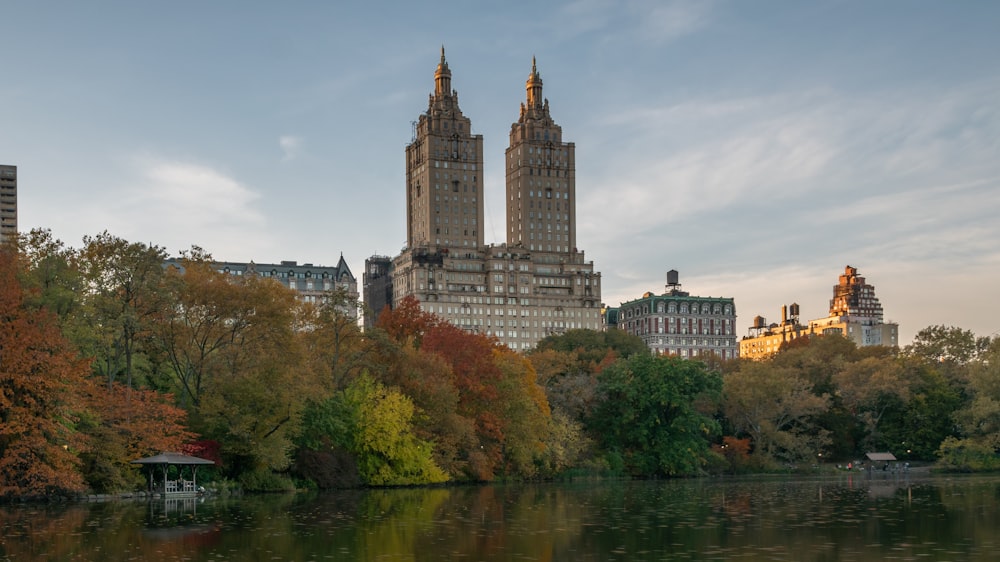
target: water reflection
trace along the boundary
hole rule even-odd
[[[644,482],[581,482],[572,484],[354,491],[327,494],[92,503],[60,506],[0,507],[0,560],[440,560],[446,558],[491,561],[536,560],[788,560],[821,562],[847,560],[987,560],[995,558],[1000,477],[918,478],[846,474],[833,479],[795,479],[767,478]]]

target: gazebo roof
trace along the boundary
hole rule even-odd
[[[888,452],[870,452],[866,454],[866,455],[869,460],[874,461],[897,461],[896,457],[892,454]]]
[[[174,452],[164,452],[157,455],[137,460],[131,462],[132,464],[153,465],[213,465],[216,463],[210,460]]]

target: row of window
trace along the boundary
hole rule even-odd
[[[717,303],[712,304],[706,303],[690,303],[684,302],[679,304],[671,302],[665,306],[661,301],[656,307],[656,313],[663,314],[663,313],[674,314],[679,312],[681,314],[717,314],[732,315],[732,306],[728,304],[724,305]],[[650,313],[649,306],[644,305],[637,307],[630,307],[625,310],[626,316],[628,318],[646,315]]]
[[[599,318],[599,311],[572,307],[542,308],[530,307],[529,299],[521,299],[520,304],[526,308],[479,307],[468,305],[453,306],[422,302],[421,307],[425,312],[441,315],[466,315],[491,316],[530,317],[565,318],[584,318],[595,319]]]
[[[690,346],[713,347],[723,348],[728,347],[737,347],[735,339],[721,339],[677,338],[655,338],[654,345],[668,345],[672,346],[677,345]]]

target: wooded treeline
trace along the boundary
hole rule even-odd
[[[182,256],[183,270],[165,266],[166,250],[104,234],[84,238],[82,249],[69,248],[45,230],[34,230],[0,250],[0,497],[66,495],[141,489],[144,480],[130,460],[172,449],[218,461],[215,477],[233,480],[250,490],[287,489],[297,485],[327,487],[556,478],[577,473],[642,476],[673,476],[803,467],[858,458],[866,451],[890,451],[902,459],[938,460],[945,467],[964,471],[1000,468],[1000,341],[940,325],[923,330],[906,349],[858,348],[841,337],[804,338],[767,361],[688,360],[651,355],[640,339],[621,332],[572,331],[544,339],[529,355],[518,354],[482,335],[466,332],[422,311],[414,300],[381,315],[378,328],[363,334],[355,320],[359,304],[334,291],[321,303],[300,303],[294,292],[267,278],[233,276],[213,270],[211,257],[196,247]]]

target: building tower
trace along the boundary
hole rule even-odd
[[[520,118],[512,125],[510,146],[507,151],[507,242],[486,244],[483,239],[484,196],[482,186],[483,138],[470,132],[471,124],[458,108],[457,94],[450,89],[451,74],[443,52],[435,74],[435,89],[426,112],[414,123],[414,138],[406,148],[408,245],[387,267],[380,266],[391,278],[392,308],[407,298],[417,299],[423,311],[432,313],[464,330],[488,335],[515,350],[531,349],[543,337],[573,329],[600,329],[600,274],[576,247],[574,166],[573,145],[561,143],[562,130],[551,119],[547,103],[542,97],[542,82],[534,63],[527,82],[527,102],[521,105]],[[371,294],[373,304],[382,296]]]
[[[519,120],[511,125],[509,148],[506,152],[507,246],[520,246],[532,251],[566,253],[576,251],[575,145],[562,142],[562,129],[551,118],[548,100],[543,98],[542,91],[543,83],[533,56],[531,71],[526,82],[526,102],[521,104]]]
[[[10,165],[0,165],[0,242],[7,240],[13,240],[17,235],[18,230],[17,221],[17,167]]]
[[[429,97],[428,109],[414,124],[414,135],[406,150],[407,216],[407,243],[409,248],[432,246],[447,248],[480,249],[483,245],[484,204],[482,194],[483,136],[472,134],[470,119],[464,116],[459,106],[457,92],[451,89],[451,74],[442,46],[440,62],[435,72],[435,90]]]
[[[858,274],[857,268],[848,265],[845,269],[845,273],[840,275],[838,285],[833,286],[833,297],[830,302],[829,317],[847,317],[851,319],[865,319],[874,324],[881,324],[884,318],[882,305],[876,296],[874,286],[867,283],[864,277]]]

